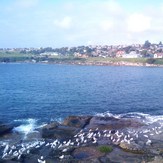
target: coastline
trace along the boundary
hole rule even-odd
[[[8,141],[2,141],[0,148],[0,153],[1,157],[0,161],[5,162],[9,161],[22,162],[43,162],[49,163],[54,162],[81,162],[79,163],[92,162],[102,163],[109,162],[128,162],[155,163],[159,160],[160,163],[163,159],[163,129],[162,122],[159,117],[156,121],[156,117],[152,123],[150,117],[149,120],[145,119],[141,119],[142,115],[137,114],[134,118],[131,116],[118,117],[110,116],[103,115],[103,116],[98,115],[94,116],[70,116],[65,119],[61,123],[55,122],[55,121],[36,129],[31,132],[25,134],[22,140],[17,138],[23,136],[16,132],[11,131],[11,128],[4,133],[3,134],[4,139],[10,140],[9,139],[13,140],[9,143]]]
[[[19,61],[15,62],[0,62],[0,64],[9,64],[16,63],[20,64],[23,63],[38,64],[52,64],[67,65],[74,65],[89,66],[121,66],[136,67],[156,67],[163,68],[163,65],[159,64],[153,64],[145,63],[135,62],[137,63],[129,62],[122,61],[116,62],[106,62],[108,61],[104,62],[81,62],[77,61],[71,62],[73,61],[67,62],[63,62],[59,61],[55,62],[40,62],[24,61]]]

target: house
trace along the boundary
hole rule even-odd
[[[50,56],[58,56],[60,54],[53,52],[43,52],[45,53],[40,53],[41,56],[47,56],[45,55]]]
[[[163,53],[155,53],[154,56],[154,58],[163,58]]]
[[[137,51],[132,51],[128,54],[125,54],[121,57],[126,58],[137,58],[141,57],[141,55],[137,53],[135,52]]]
[[[120,50],[116,52],[116,57],[122,57],[125,53],[125,51],[121,50]]]

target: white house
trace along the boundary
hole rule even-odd
[[[154,58],[163,58],[163,53],[155,53],[154,56]]]
[[[126,54],[122,55],[122,58],[137,58],[141,57],[139,53],[138,55],[135,51],[132,51],[128,54]]]
[[[58,56],[60,54],[53,52],[47,52],[39,54],[42,56],[47,56],[45,55],[50,56]]]

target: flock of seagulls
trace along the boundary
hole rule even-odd
[[[104,139],[109,143],[107,144],[113,144],[118,145],[121,143],[125,143],[130,144],[136,140],[141,139],[143,139],[144,145],[149,146],[152,144],[152,137],[159,134],[163,133],[162,126],[155,126],[155,127],[142,130],[131,130],[131,129],[126,131],[120,130],[100,130],[97,128],[94,130],[90,129],[86,131],[87,130],[82,130],[76,134],[73,138],[66,141],[60,141],[57,139],[52,142],[48,142],[44,140],[27,143],[23,143],[18,145],[9,145],[9,143],[5,142],[3,142],[0,146],[3,150],[2,159],[12,158],[10,157],[16,158],[20,160],[22,156],[22,154],[29,154],[31,150],[31,149],[36,148],[46,147],[47,148],[51,148],[54,150],[58,150],[60,151],[58,156],[56,157],[61,160],[65,158],[66,154],[71,147],[75,147],[84,146],[92,144],[98,144],[98,141]],[[42,157],[38,158],[38,163],[46,163],[46,159],[44,156],[40,156]]]

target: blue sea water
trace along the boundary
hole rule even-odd
[[[23,63],[19,64],[0,64],[0,122],[9,122],[36,120],[40,123],[63,119],[69,115],[92,115],[104,113],[118,114],[135,113],[140,113],[152,115],[163,115],[163,68],[141,67],[126,67],[104,66],[89,66],[67,65],[39,64],[28,64]]]

